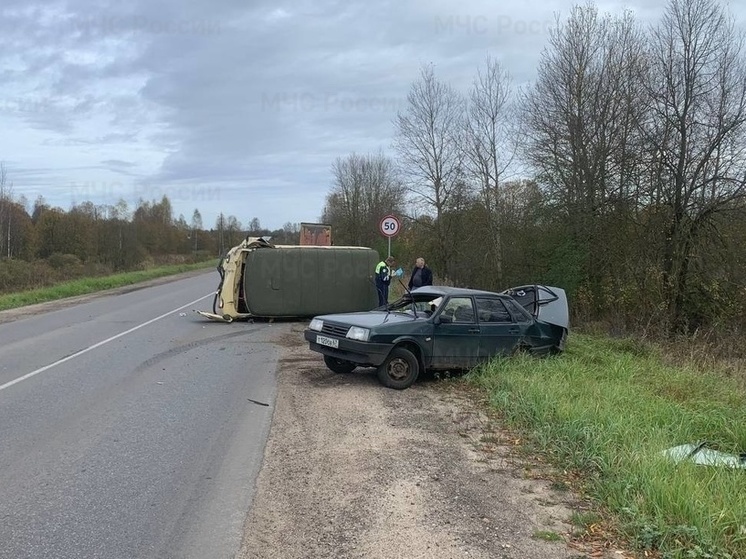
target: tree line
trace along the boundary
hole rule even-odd
[[[132,210],[124,199],[113,205],[96,205],[89,201],[74,205],[68,210],[51,206],[40,196],[31,206],[24,197],[15,197],[4,166],[0,164],[0,294],[44,286],[64,280],[138,269],[164,264],[205,261],[217,257],[239,243],[247,236],[271,236],[273,242],[284,244],[299,244],[300,224],[286,223],[281,229],[273,231],[262,227],[259,219],[255,216],[245,226],[233,215],[220,214],[213,228],[204,227],[199,209],[195,209],[188,223],[182,214],[175,218],[170,200],[164,195],[160,201],[139,200]]]
[[[488,56],[465,93],[437,76],[432,66],[423,66],[408,95],[406,107],[395,115],[394,159],[380,153],[337,158],[332,167],[333,180],[322,219],[333,225],[338,244],[347,242],[385,248],[376,223],[389,212],[405,217],[403,232],[392,243],[402,263],[424,255],[441,281],[493,290],[536,281],[564,287],[570,293],[575,320],[609,320],[621,327],[678,332],[742,320],[746,291],[744,205],[746,180],[746,66],[743,37],[731,15],[715,0],[669,0],[660,21],[644,27],[629,11],[601,14],[594,3],[577,5],[551,29],[532,85],[518,89],[500,61]]]

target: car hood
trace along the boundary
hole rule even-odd
[[[381,311],[368,311],[370,312],[347,313],[323,315],[315,317],[326,322],[369,328],[384,324],[397,324],[405,322],[412,322],[415,320],[413,316],[394,312],[388,313]],[[425,316],[420,316],[418,320],[424,320]]]

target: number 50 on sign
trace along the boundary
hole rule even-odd
[[[380,226],[380,232],[385,236],[390,238],[396,236],[399,232],[401,228],[401,224],[399,220],[396,216],[388,215],[381,219]]]

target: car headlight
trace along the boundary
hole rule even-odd
[[[347,338],[356,340],[361,341],[367,341],[370,332],[369,329],[352,326],[349,330],[346,336]]]
[[[323,327],[323,320],[316,318],[315,318],[311,320],[309,327],[312,330],[317,331],[321,331]]]

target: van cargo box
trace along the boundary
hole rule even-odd
[[[247,252],[243,276],[243,291],[246,307],[250,315],[260,317],[303,317],[321,314],[366,311],[376,307],[378,300],[373,274],[380,255],[374,249],[364,247],[320,246],[301,246],[279,245],[272,248],[261,248]]]

